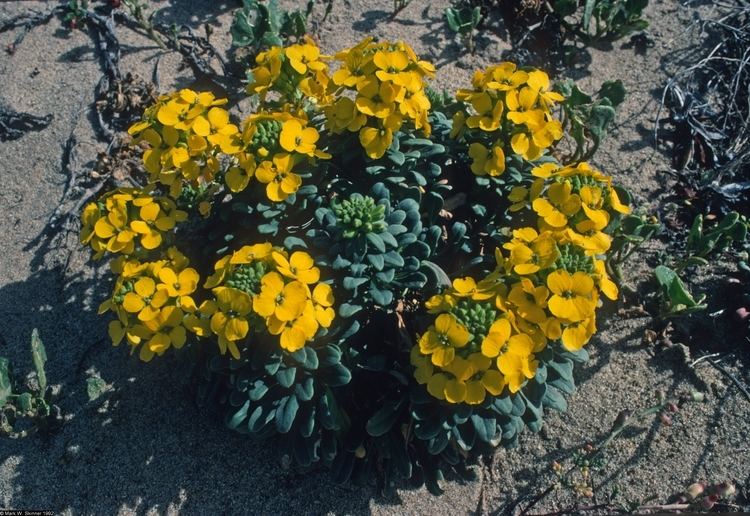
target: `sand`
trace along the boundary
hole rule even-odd
[[[750,472],[749,403],[725,377],[709,366],[690,368],[686,348],[679,345],[664,351],[642,343],[643,332],[652,322],[649,316],[626,316],[614,306],[600,320],[600,332],[588,347],[593,359],[575,373],[579,391],[568,399],[569,412],[548,414],[541,434],[525,433],[515,450],[498,450],[494,457],[475,469],[480,480],[474,482],[444,481],[445,495],[433,498],[425,489],[400,489],[397,498],[383,498],[373,488],[332,484],[323,468],[304,471],[285,469],[273,443],[256,443],[229,431],[206,411],[196,407],[189,394],[188,374],[176,357],[166,356],[146,366],[107,342],[106,317],[97,317],[96,308],[111,284],[105,266],[89,263],[87,251],[76,246],[77,234],[58,232],[52,240],[40,236],[65,192],[66,174],[61,168],[62,147],[72,132],[78,141],[73,168],[88,168],[105,145],[97,140],[92,129],[93,89],[102,73],[89,36],[80,30],[70,32],[56,19],[30,33],[13,55],[0,51],[0,103],[38,115],[55,115],[48,128],[0,145],[0,356],[8,356],[18,372],[32,369],[28,345],[32,329],[38,327],[49,357],[48,378],[61,389],[60,405],[67,420],[58,433],[19,440],[0,439],[0,508],[50,509],[63,514],[439,514],[512,513],[518,502],[543,490],[552,479],[551,464],[582,444],[603,438],[621,409],[635,410],[652,404],[659,388],[672,397],[695,390],[707,392],[708,402],[687,404],[667,427],[650,418],[613,444],[598,480],[597,503],[617,488],[617,500],[642,502],[652,497],[659,503],[694,481],[734,480],[746,497]],[[629,94],[618,115],[618,125],[594,161],[629,188],[645,211],[654,210],[670,188],[668,155],[653,150],[650,137],[661,87],[688,54],[697,34],[688,27],[694,16],[710,14],[710,7],[688,7],[677,1],[652,1],[647,13],[654,46],[641,55],[621,41],[607,48],[583,50],[580,61],[589,65],[567,71],[588,92],[607,79],[623,79]],[[509,44],[495,35],[479,38],[477,55],[470,56],[452,39],[441,18],[446,1],[431,3],[416,0],[390,21],[391,1],[336,0],[330,17],[316,27],[318,40],[327,52],[339,49],[368,35],[409,41],[421,56],[438,64],[437,86],[451,89],[468,80],[472,69],[498,61]],[[213,44],[227,51],[232,10],[224,2],[153,1],[163,20],[214,27]],[[122,69],[149,77],[159,49],[148,39],[122,27],[117,33],[123,45]],[[162,91],[189,84],[192,79],[173,54],[161,59]],[[541,513],[562,508],[571,502],[568,490],[553,493],[533,510]],[[86,394],[86,378],[98,374],[110,386],[103,396],[90,403]],[[32,8],[45,9],[45,2],[0,3],[0,18]],[[646,266],[641,258],[625,270],[630,285],[644,281]],[[748,371],[730,363],[729,369],[747,383],[750,379]],[[0,47],[5,48],[15,34],[0,34]]]

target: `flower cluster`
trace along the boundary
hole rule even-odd
[[[479,404],[487,394],[499,395],[506,386],[511,393],[517,392],[527,379],[534,378],[537,362],[533,355],[541,351],[552,341],[560,341],[564,349],[577,352],[587,343],[596,330],[596,312],[600,293],[613,300],[617,298],[618,289],[607,273],[602,255],[609,249],[611,238],[604,232],[612,213],[629,213],[629,208],[622,204],[608,177],[584,163],[575,166],[561,167],[550,163],[537,166],[532,173],[537,178],[530,187],[516,187],[511,195],[514,212],[529,207],[538,218],[538,227],[525,227],[514,230],[510,241],[502,246],[508,255],[496,249],[497,269],[480,282],[468,277],[454,280],[452,288],[429,299],[424,306],[437,317],[412,350],[411,360],[416,369],[415,377],[435,397],[453,403]]]
[[[505,156],[511,151],[527,160],[536,160],[548,148],[563,135],[561,123],[553,117],[551,109],[556,103],[565,99],[562,95],[550,90],[549,76],[544,72],[536,69],[518,69],[514,63],[504,62],[476,72],[472,80],[473,89],[462,89],[457,92],[456,98],[463,103],[463,108],[454,114],[451,137],[462,138],[468,143],[468,154],[471,159],[471,171],[477,175],[500,176],[505,170]]]
[[[193,297],[199,282],[199,274],[195,269],[188,267],[189,260],[175,248],[169,248],[166,259],[149,262],[141,262],[137,260],[122,260],[113,262],[113,269],[120,274],[116,281],[112,297],[101,304],[99,312],[113,311],[118,318],[109,323],[109,334],[114,345],[118,345],[124,338],[133,350],[140,345],[140,360],[149,361],[156,355],[161,355],[171,347],[180,349],[186,342],[186,315],[196,311],[196,304]]]
[[[248,185],[250,178],[254,176],[259,182],[265,184],[266,197],[275,202],[284,201],[298,190],[302,183],[302,178],[296,171],[315,158],[327,159],[331,157],[316,146],[320,136],[318,130],[310,125],[303,112],[298,116],[286,111],[262,113],[252,115],[243,123],[242,140],[243,149],[235,157],[237,162],[229,168],[225,178],[228,188],[235,193],[243,191]]]
[[[160,97],[155,105],[146,110],[142,121],[131,126],[128,132],[147,147],[143,155],[144,166],[150,175],[150,181],[168,185],[171,197],[178,198],[184,182],[196,185],[210,183],[220,168],[218,152],[230,155],[240,150],[237,144],[239,128],[230,122],[229,113],[219,106],[226,104],[227,99],[216,99],[211,92],[196,92],[189,89],[184,89],[172,94]]]
[[[335,101],[325,107],[324,111],[329,129],[336,135],[345,131],[358,132],[360,142],[369,157],[375,159],[382,157],[392,142],[394,133],[408,120],[414,128],[429,136],[431,129],[428,116],[431,105],[424,91],[426,77],[433,77],[435,69],[431,63],[419,60],[412,48],[403,42],[389,43],[374,43],[369,37],[355,46],[339,53],[335,57],[342,65],[333,75],[331,80],[337,88]],[[353,99],[341,93],[352,92]]]
[[[175,203],[167,197],[155,196],[140,190],[123,188],[109,192],[95,202],[90,203],[85,206],[81,216],[82,226],[80,237],[81,244],[90,246],[94,252],[95,259],[101,258],[105,251],[112,253],[133,254],[138,248],[148,251],[156,249],[162,245],[166,235],[175,227],[176,223],[187,219],[187,213],[177,209]]]
[[[415,368],[415,377],[420,384],[426,384],[428,392],[436,398],[453,403],[479,404],[483,402],[487,394],[498,397],[507,386],[511,393],[517,392],[526,380],[534,376],[537,364],[533,354],[543,349],[545,342],[533,338],[517,314],[506,302],[507,290],[494,274],[479,282],[470,277],[455,279],[451,288],[429,299],[425,304],[429,312],[436,315],[435,321],[419,339],[418,344],[412,349],[411,360]]]
[[[290,255],[282,249],[273,247],[270,243],[262,243],[243,247],[217,261],[214,267],[215,271],[205,282],[204,287],[212,290],[213,298],[203,302],[195,313],[188,318],[188,327],[198,336],[216,335],[222,354],[228,350],[233,357],[240,358],[240,352],[237,343],[245,339],[251,330],[264,331],[279,337],[279,346],[290,352],[297,351],[316,336],[320,327],[329,328],[336,314],[332,308],[334,301],[332,288],[328,284],[320,282],[320,271],[309,254],[302,251],[295,251]]]
[[[328,102],[330,80],[327,63],[328,57],[321,54],[320,50],[310,38],[305,38],[304,42],[283,48],[279,47],[273,47],[267,51],[259,53],[256,58],[256,67],[252,69],[253,82],[247,88],[248,93],[258,95],[261,101],[265,101],[269,92],[274,91],[279,94],[281,103],[300,104],[304,99],[321,104]]]
[[[252,71],[254,81],[247,89],[264,99],[270,90],[280,94],[280,101],[297,105],[303,97],[315,103],[325,113],[327,129],[334,134],[349,132],[358,133],[359,141],[369,157],[375,159],[382,157],[393,141],[393,134],[400,130],[405,121],[409,121],[412,127],[429,136],[431,129],[428,119],[430,103],[424,90],[426,77],[433,77],[435,69],[432,64],[418,59],[412,48],[403,42],[389,43],[374,43],[369,37],[354,46],[333,56],[341,65],[331,76],[326,62],[330,57],[321,55],[317,46],[310,40],[282,49],[276,47],[257,55],[257,65]]]

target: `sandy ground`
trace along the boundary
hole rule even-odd
[[[87,253],[75,246],[76,234],[58,235],[51,245],[40,236],[64,192],[67,178],[60,166],[62,147],[72,131],[78,142],[73,167],[90,167],[101,145],[92,132],[93,89],[102,72],[87,33],[66,30],[55,20],[31,32],[13,56],[0,51],[0,102],[37,115],[55,114],[49,128],[0,145],[0,355],[9,357],[19,372],[32,368],[27,346],[32,328],[38,327],[49,352],[48,378],[63,388],[60,404],[68,420],[52,437],[0,442],[0,508],[50,509],[66,514],[160,513],[211,514],[439,514],[510,513],[518,500],[542,491],[552,479],[551,463],[585,443],[602,438],[621,409],[637,410],[652,403],[659,388],[671,396],[697,389],[708,393],[708,403],[685,405],[668,428],[650,419],[615,442],[598,477],[597,502],[617,489],[619,501],[661,500],[696,480],[733,480],[743,489],[750,487],[749,404],[726,378],[709,366],[690,368],[684,347],[659,352],[641,342],[651,318],[622,316],[615,306],[600,322],[600,333],[588,347],[593,359],[577,371],[578,393],[570,397],[568,413],[548,415],[541,435],[525,434],[516,450],[501,450],[483,465],[475,467],[479,480],[467,483],[444,481],[445,495],[436,499],[423,490],[400,489],[398,498],[383,499],[372,488],[334,485],[323,470],[299,471],[284,469],[272,443],[255,443],[232,433],[195,406],[188,394],[187,375],[169,355],[146,366],[106,341],[106,319],[97,317],[94,310],[109,288],[106,272],[89,264]],[[622,79],[629,91],[616,128],[595,162],[631,189],[645,210],[654,209],[669,188],[666,157],[652,149],[650,140],[660,88],[682,61],[690,61],[689,49],[696,36],[688,23],[700,12],[677,1],[653,0],[647,12],[654,46],[641,55],[621,41],[608,48],[584,50],[578,61],[589,65],[567,71],[589,92],[606,79]],[[388,20],[391,1],[337,0],[330,18],[317,28],[319,40],[327,52],[351,45],[365,35],[408,40],[419,54],[440,66],[436,86],[452,89],[470,77],[470,69],[497,61],[508,45],[495,36],[480,38],[477,56],[468,56],[452,41],[440,16],[447,1],[431,3],[415,0],[394,20]],[[154,1],[165,19],[198,27],[207,22],[215,27],[213,43],[227,50],[231,11],[221,2]],[[149,77],[159,49],[149,40],[123,28],[118,33],[123,44],[122,69]],[[191,79],[172,54],[161,60],[162,90],[188,85]],[[101,399],[89,403],[85,390],[87,376],[99,374],[111,387]],[[539,512],[556,510],[571,502],[566,492],[555,492],[534,509]],[[45,2],[2,2],[0,17],[43,6]],[[633,285],[642,280],[643,263],[633,263],[628,277]],[[15,35],[0,34],[3,49]],[[749,382],[748,370],[730,369]]]

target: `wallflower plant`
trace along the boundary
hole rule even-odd
[[[556,146],[564,134],[558,114],[565,97],[542,71],[504,62],[476,72],[470,86],[452,95],[435,93],[425,85],[436,71],[404,42],[375,42],[369,38],[330,57],[307,37],[286,48],[274,47],[258,55],[246,92],[258,100],[257,111],[237,122],[212,93],[183,90],[162,96],[129,131],[143,154],[144,181],[139,188],[113,190],[83,209],[81,240],[98,257],[113,255],[114,289],[100,310],[115,313],[108,330],[114,345],[124,342],[146,362],[173,349],[188,347],[199,401],[220,407],[230,428],[259,437],[281,434],[280,444],[298,464],[327,463],[337,481],[369,481],[374,475],[385,489],[400,477],[440,492],[438,481],[447,470],[466,475],[465,465],[493,446],[514,446],[522,429],[540,430],[545,409],[565,410],[565,395],[574,392],[573,363],[587,361],[586,347],[597,329],[597,307],[619,295],[605,265],[614,229],[631,208],[611,179],[586,162],[558,163]]]

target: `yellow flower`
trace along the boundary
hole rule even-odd
[[[491,326],[487,334],[483,340],[481,347],[482,354],[487,357],[492,358],[497,357],[500,353],[510,337],[511,333],[511,325],[509,320],[505,318],[501,318],[496,320]]]
[[[525,334],[516,334],[510,338],[507,349],[497,360],[497,366],[500,371],[505,377],[508,386],[511,393],[518,392],[526,380],[534,377],[538,363],[533,357],[532,352],[534,348],[534,344],[531,338]]]
[[[378,128],[372,127],[363,127],[359,133],[360,142],[367,154],[372,159],[378,159],[383,156],[392,143],[393,132],[385,127]]]
[[[123,299],[122,306],[128,313],[138,314],[138,320],[145,321],[155,318],[159,313],[159,309],[167,302],[169,297],[167,292],[163,290],[157,290],[155,281],[149,277],[142,277],[133,283],[133,291],[128,292]]]
[[[584,272],[576,272],[572,275],[564,270],[556,270],[547,276],[547,286],[553,294],[548,302],[549,311],[555,316],[568,321],[575,322],[589,318],[594,312],[596,301],[594,297],[594,283],[592,278]]]
[[[488,93],[484,92],[476,95],[472,98],[471,104],[477,114],[468,117],[465,124],[470,128],[479,128],[484,131],[491,132],[499,128],[503,110],[503,103],[500,99],[493,102],[494,99]]]
[[[553,91],[549,91],[550,83],[548,75],[544,72],[540,70],[535,70],[528,73],[527,85],[533,90],[539,93],[538,101],[547,112],[555,103],[564,101],[566,99],[560,94]]]
[[[218,287],[213,289],[216,301],[206,301],[201,307],[200,311],[210,316],[210,329],[219,337],[218,342],[222,355],[228,350],[235,359],[241,358],[236,342],[245,338],[249,331],[249,324],[247,318],[252,309],[252,298],[244,292],[230,287]]]
[[[292,172],[295,162],[291,154],[283,153],[275,155],[272,162],[264,161],[255,169],[255,178],[262,183],[266,184],[266,193],[269,199],[275,202],[281,202],[297,191],[301,185],[302,181],[300,176]]]
[[[543,189],[544,183],[543,179],[540,178],[535,180],[529,188],[522,186],[517,186],[512,188],[508,196],[508,200],[514,203],[509,208],[510,211],[518,211],[529,206],[539,195]]]
[[[429,313],[439,313],[449,311],[456,305],[456,299],[451,294],[444,294],[442,295],[433,295],[424,303]]]
[[[139,355],[140,360],[148,362],[153,358],[154,354],[161,355],[172,346],[179,349],[186,343],[186,332],[184,326],[181,325],[184,315],[181,309],[175,306],[165,306],[156,317],[144,322],[144,326],[151,332],[147,342],[143,343]]]
[[[341,97],[332,105],[323,108],[328,126],[331,131],[335,133],[339,133],[346,129],[352,132],[356,132],[360,130],[367,121],[367,116],[357,110],[356,106],[353,100],[346,97]]]
[[[517,314],[529,321],[537,324],[541,324],[545,321],[547,317],[544,309],[547,305],[547,299],[549,292],[547,288],[543,286],[536,286],[527,278],[522,278],[521,281],[513,286],[508,296],[508,300],[515,305]]]
[[[275,316],[281,322],[291,321],[301,315],[309,298],[308,290],[304,283],[295,281],[285,284],[281,275],[275,272],[268,272],[261,280],[261,293],[254,298],[252,306],[254,311],[263,317]]]
[[[454,291],[454,295],[458,297],[469,297],[475,301],[481,301],[490,299],[495,296],[495,292],[491,290],[487,284],[478,285],[472,277],[455,278],[452,283]]]
[[[388,82],[379,83],[375,78],[369,78],[358,86],[358,94],[355,100],[355,105],[360,112],[366,115],[382,119],[388,118],[394,111],[395,103],[403,100],[406,91],[401,87],[392,83]]]
[[[586,185],[580,189],[579,194],[581,202],[581,206],[588,220],[585,224],[580,223],[576,225],[578,231],[600,230],[604,229],[609,223],[609,213],[603,209],[603,205],[604,201],[602,191],[599,187]]]
[[[499,91],[507,91],[516,89],[527,81],[528,77],[528,73],[523,71],[517,71],[514,63],[508,62],[504,62],[494,66],[487,68],[486,81],[487,79],[486,87],[492,89]]]
[[[580,350],[588,341],[595,332],[596,331],[595,322],[595,317],[593,316],[584,320],[576,322],[567,326],[563,331],[561,340],[564,348],[572,352]]]
[[[522,275],[532,274],[550,266],[558,257],[556,242],[548,232],[538,234],[533,228],[527,227],[513,231],[513,240],[502,246],[511,252],[507,263],[515,273]]]
[[[541,197],[533,201],[532,206],[535,212],[543,219],[545,223],[554,228],[564,228],[568,221],[568,218],[574,215],[580,210],[581,204],[581,200],[578,195],[572,193],[572,186],[569,182],[565,181],[560,183],[555,183],[550,186],[546,194],[547,199]]]
[[[225,179],[227,185],[231,191],[237,193],[242,191],[246,188],[254,174],[256,165],[254,159],[248,155],[242,155],[238,160],[238,164],[229,168],[226,174]]]
[[[180,298],[181,305],[184,304],[186,309],[193,310],[195,305],[193,301],[189,296],[196,290],[200,278],[198,272],[192,268],[187,268],[177,273],[172,268],[166,267],[162,267],[159,271],[158,276],[162,283],[157,287],[165,289],[170,297],[176,298]]]
[[[305,154],[312,157],[314,155],[319,135],[317,129],[310,127],[303,127],[299,120],[295,119],[287,120],[283,125],[279,140],[281,147],[288,152],[297,152],[301,154]]]
[[[133,220],[130,224],[131,229],[142,236],[140,242],[144,249],[152,250],[160,246],[162,241],[162,233],[171,230],[176,225],[176,219],[174,214],[168,214],[162,210],[160,205],[151,198],[143,198],[143,202],[140,207],[139,215],[141,220]],[[135,199],[134,205],[138,206],[139,199]]]
[[[391,81],[397,84],[405,86],[411,81],[409,74],[401,73],[406,69],[409,64],[408,56],[403,52],[398,50],[390,51],[384,51],[382,50],[375,53],[373,58],[373,62],[378,69],[374,74],[382,81]]]
[[[290,64],[294,70],[301,74],[305,74],[309,69],[314,70],[322,70],[326,68],[326,64],[320,60],[320,49],[309,41],[303,44],[297,44],[287,47],[284,51],[286,56],[289,60]]]
[[[531,172],[532,175],[538,178],[546,178],[550,177],[561,168],[559,164],[552,162],[547,162],[533,168]]]
[[[271,255],[276,264],[276,270],[284,276],[288,278],[295,279],[305,284],[309,284],[316,283],[320,277],[320,270],[314,266],[314,262],[312,258],[308,253],[301,251],[295,251],[288,260],[281,252],[273,251]]]
[[[444,388],[444,399],[450,403],[460,403],[464,402],[471,405],[480,404],[485,398],[486,394],[485,387],[479,379],[474,378],[477,373],[481,373],[489,368],[491,364],[491,360],[479,353],[473,353],[467,359],[457,356],[444,370],[450,373],[454,376],[446,380]]]
[[[544,112],[536,108],[536,103],[538,96],[538,92],[528,87],[524,87],[519,90],[509,90],[506,94],[505,100],[508,109],[507,118],[514,123],[518,125],[525,125],[530,128],[540,125],[544,120]]]
[[[306,302],[304,307],[300,314],[293,320],[287,321],[281,321],[274,314],[267,319],[267,326],[270,334],[280,336],[280,346],[291,353],[302,348],[307,341],[313,338],[318,329],[318,324],[312,303]]]
[[[619,292],[617,285],[611,280],[606,270],[606,266],[604,261],[594,259],[594,269],[597,276],[597,281],[600,291],[608,298],[613,301],[617,299]]]
[[[500,176],[505,170],[505,156],[502,148],[498,145],[494,145],[490,150],[480,143],[472,143],[469,147],[468,154],[472,159],[471,170],[476,175],[482,176],[488,174],[493,177]]]
[[[334,298],[332,289],[329,284],[322,283],[318,283],[313,290],[312,294],[312,298],[314,302],[315,317],[320,326],[325,328],[329,328],[335,316],[335,312],[332,307],[334,302]]]
[[[420,350],[423,354],[430,355],[433,364],[437,366],[443,367],[449,364],[455,358],[455,349],[463,347],[467,345],[471,337],[467,329],[451,314],[441,314],[436,319],[435,324],[428,329],[422,336],[419,341]]]

